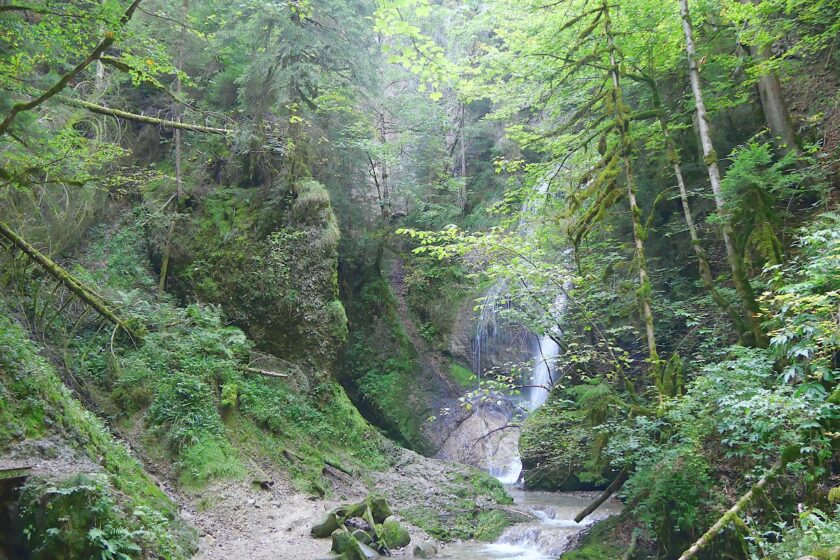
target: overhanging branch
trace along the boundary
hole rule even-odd
[[[69,105],[85,109],[94,113],[110,116],[117,118],[161,126],[169,128],[173,128],[203,133],[225,135],[233,132],[228,129],[211,127],[169,120],[161,119],[110,108],[84,101],[61,96],[60,101]]]
[[[72,80],[88,66],[102,56],[107,49],[111,47],[116,38],[116,32],[108,31],[103,39],[86,58],[65,74],[52,86],[37,97],[25,102],[15,103],[0,124],[0,136],[6,133],[18,114],[32,109],[40,105],[63,90],[68,84]],[[124,26],[131,18],[142,0],[134,0],[120,19],[120,27]]]

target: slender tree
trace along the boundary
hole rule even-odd
[[[680,0],[680,10],[688,60],[690,81],[694,97],[697,117],[697,125],[709,178],[718,214],[721,220],[721,227],[728,260],[736,289],[741,299],[755,344],[760,347],[767,347],[768,339],[761,326],[759,306],[749,279],[746,273],[743,255],[737,252],[733,239],[733,229],[726,209],[721,186],[721,176],[717,155],[712,142],[710,126],[702,90],[700,72],[693,35],[693,29],[687,0]]]
[[[684,217],[689,234],[692,247],[696,257],[701,281],[713,300],[727,315],[737,330],[741,339],[750,331],[749,325],[740,314],[716,287],[714,278],[708,257],[699,236],[692,212],[685,180],[682,172],[681,161],[677,145],[670,130],[670,120],[666,111],[662,104],[656,80],[648,75],[639,74],[629,76],[647,84],[651,91],[654,113],[664,140],[667,159],[672,168],[678,187]]]
[[[175,169],[176,191],[174,205],[174,210],[171,214],[164,251],[162,258],[158,289],[159,295],[165,291],[172,247],[172,243],[175,230],[177,213],[181,207],[183,195],[182,148],[181,128],[174,128],[174,149]],[[174,122],[182,123],[183,104],[181,100],[182,96],[182,84],[181,75],[184,65],[184,54],[186,39],[186,29],[189,10],[189,0],[183,0],[182,5],[180,32],[177,49],[175,88],[175,98],[173,106]]]
[[[629,204],[639,281],[638,296],[644,324],[650,362],[658,389],[661,389],[659,356],[657,348],[652,307],[652,292],[644,245],[647,234],[641,210],[638,205],[636,195],[636,181],[633,171],[632,159],[633,143],[630,133],[630,111],[624,100],[621,81],[621,70],[610,15],[610,3],[606,0],[601,1],[603,35],[606,40],[609,59],[609,72],[612,88],[608,96],[608,106],[612,111],[614,127],[619,139],[619,151],[623,160],[626,189]]]

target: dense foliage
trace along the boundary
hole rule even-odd
[[[496,0],[44,1],[0,5],[0,451],[17,454],[34,440],[74,440],[75,462],[90,461],[97,469],[61,479],[34,477],[15,498],[34,556],[185,557],[191,546],[171,503],[103,426],[128,435],[151,459],[170,466],[181,489],[194,492],[215,481],[243,479],[256,456],[288,472],[298,488],[323,497],[327,467],[351,477],[393,467],[390,440],[432,456],[460,417],[484,402],[518,401],[523,391],[519,357],[478,372],[470,347],[476,314],[497,303],[502,327],[553,338],[563,350],[551,363],[548,403],[527,419],[517,412],[527,485],[551,489],[620,487],[626,514],[576,558],[614,556],[638,541],[628,558],[677,558],[696,541],[704,558],[837,558],[840,472],[840,220],[837,209],[840,162],[840,10],[833,0],[521,1]],[[475,511],[448,525],[430,508],[417,508],[410,519],[442,539],[495,536],[511,519],[497,511]],[[452,486],[459,515],[499,487],[479,480],[473,490]]]

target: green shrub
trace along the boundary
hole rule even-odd
[[[21,520],[26,538],[31,545],[31,552],[34,559],[71,558],[100,558],[104,560],[125,560],[138,557],[142,549],[138,544],[141,540],[141,532],[128,530],[122,523],[123,514],[119,509],[108,485],[107,478],[101,475],[79,474],[53,485],[43,480],[35,479],[25,484],[21,497]]]

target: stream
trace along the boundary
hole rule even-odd
[[[581,523],[574,522],[573,517],[599,495],[596,492],[553,493],[507,488],[519,508],[529,511],[537,517],[534,521],[514,525],[508,528],[495,543],[485,543],[467,542],[448,545],[443,549],[440,558],[463,560],[487,560],[491,559],[520,560],[554,560],[574,543],[574,537],[595,522],[620,512],[622,506],[618,501],[609,500]]]
[[[598,496],[598,492],[576,492],[556,493],[524,490],[521,486],[522,464],[519,453],[519,431],[506,429],[513,419],[527,417],[545,403],[556,380],[553,370],[561,353],[557,338],[563,336],[560,327],[566,304],[565,293],[558,293],[553,303],[554,327],[543,333],[532,333],[520,326],[507,324],[502,315],[512,307],[506,296],[508,285],[506,280],[501,280],[485,292],[473,340],[472,370],[477,374],[479,396],[483,378],[495,369],[507,369],[510,363],[528,357],[532,366],[522,377],[523,391],[514,395],[491,393],[490,404],[481,401],[480,395],[474,413],[452,433],[438,455],[442,458],[466,463],[482,468],[503,483],[519,509],[534,515],[534,520],[510,526],[494,543],[463,542],[446,545],[440,558],[463,560],[505,559],[510,560],[553,560],[573,546],[579,534],[594,523],[621,511],[621,502],[609,500],[580,523],[574,521],[575,515],[587,506]],[[526,238],[534,232],[533,220],[538,214],[538,201],[525,201],[518,230]],[[548,192],[549,179],[544,179],[537,189],[542,197]]]

